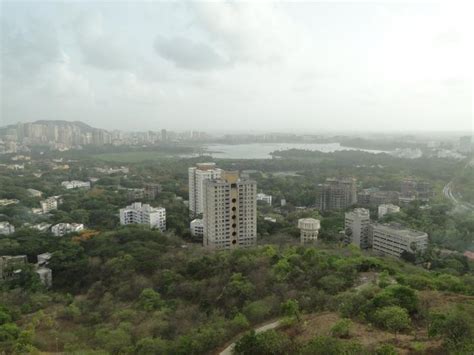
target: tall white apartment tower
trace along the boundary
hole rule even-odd
[[[214,250],[231,249],[256,245],[257,237],[257,204],[256,200],[257,188],[256,182],[251,180],[240,179],[238,172],[222,172],[220,178],[209,180],[204,183],[203,216],[204,232],[203,247]]]
[[[216,167],[216,163],[198,163],[195,167],[191,167],[188,169],[189,183],[189,208],[191,216],[196,216],[203,213],[203,205],[204,183],[207,180],[217,179],[221,177],[223,170]]]
[[[352,211],[345,213],[345,233],[348,239],[352,244],[356,245],[362,249],[366,249],[370,246],[371,242],[369,239],[370,213],[368,209],[361,208],[357,208]]]

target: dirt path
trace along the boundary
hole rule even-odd
[[[255,332],[258,333],[265,332],[265,331],[277,328],[280,325],[281,321],[277,320],[270,323],[254,328]],[[237,340],[241,338],[242,334],[237,337],[239,338],[235,340],[235,341],[226,347],[223,351],[219,352],[219,355],[231,355]]]

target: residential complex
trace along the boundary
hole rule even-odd
[[[135,224],[142,224],[147,225],[151,228],[157,228],[162,231],[166,231],[166,212],[165,208],[161,207],[153,207],[148,204],[143,204],[140,202],[136,202],[124,208],[120,209],[120,222],[122,225]]]
[[[247,247],[256,245],[257,237],[257,209],[256,196],[257,185],[255,181],[251,180],[241,179],[238,172],[219,172],[219,177],[205,181],[203,192],[203,212],[204,232],[203,243],[204,247],[215,250],[242,247]]]
[[[311,243],[317,241],[320,228],[320,222],[318,219],[310,218],[303,218],[298,220],[298,227],[300,230],[300,240],[301,244]]]
[[[390,204],[382,204],[378,206],[378,218],[380,219],[384,216],[388,214],[396,213],[400,212],[400,207],[396,205]]]
[[[384,224],[377,224],[372,225],[371,229],[373,250],[385,254],[400,257],[404,251],[414,253],[417,251],[421,251],[426,250],[428,243],[428,237],[427,233],[410,229],[396,223]]]
[[[204,235],[204,223],[202,219],[195,219],[190,222],[190,229],[192,237],[198,238],[202,239]]]
[[[42,211],[44,214],[48,213],[53,210],[56,210],[58,206],[58,198],[53,196],[41,201],[40,202],[41,207]]]
[[[88,189],[92,186],[91,185],[90,181],[82,181],[76,180],[73,180],[69,181],[63,181],[61,184],[64,188],[69,189],[81,188]]]
[[[273,196],[262,193],[258,193],[257,196],[257,201],[262,201],[270,205],[272,205],[272,197]]]
[[[329,210],[337,210],[346,209],[357,202],[357,192],[356,179],[352,178],[344,178],[340,179],[332,178],[328,178],[324,184],[318,185],[318,190],[316,203],[316,207],[322,211]]]
[[[63,236],[67,234],[81,231],[84,229],[84,225],[79,223],[61,223],[54,225],[51,227],[51,231],[53,235],[58,236]]]
[[[418,199],[422,201],[427,201],[433,197],[433,192],[431,184],[427,182],[415,180],[411,178],[407,178],[402,180],[401,185],[401,199],[410,199],[414,200]]]
[[[353,210],[345,213],[345,234],[348,242],[357,246],[362,249],[366,249],[370,247],[369,233],[370,217],[370,210],[362,208],[357,208]]]
[[[216,167],[215,163],[198,163],[195,167],[191,167],[188,169],[189,185],[189,209],[192,216],[196,216],[203,213],[204,185],[205,181],[208,180],[218,179],[221,177],[223,170]]]
[[[0,221],[0,235],[9,235],[14,233],[15,232],[15,228],[13,225],[6,221],[2,221],[1,223]]]

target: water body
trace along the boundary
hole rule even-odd
[[[309,143],[305,144],[289,143],[250,143],[248,144],[212,144],[205,147],[209,154],[216,158],[231,159],[272,159],[271,152],[295,149],[317,151],[328,153],[342,150],[351,151],[358,150],[373,153],[380,153],[384,151],[370,150],[344,147],[337,143]]]

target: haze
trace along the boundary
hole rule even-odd
[[[36,2],[1,2],[1,125],[45,119],[80,120],[101,128],[132,130],[161,129],[296,131],[316,132],[332,130],[375,131],[465,131],[473,129],[472,109],[472,69],[473,57],[472,4],[451,2],[443,4],[423,3],[259,3],[223,2],[219,3],[149,2],[128,3],[122,2],[52,3]]]

